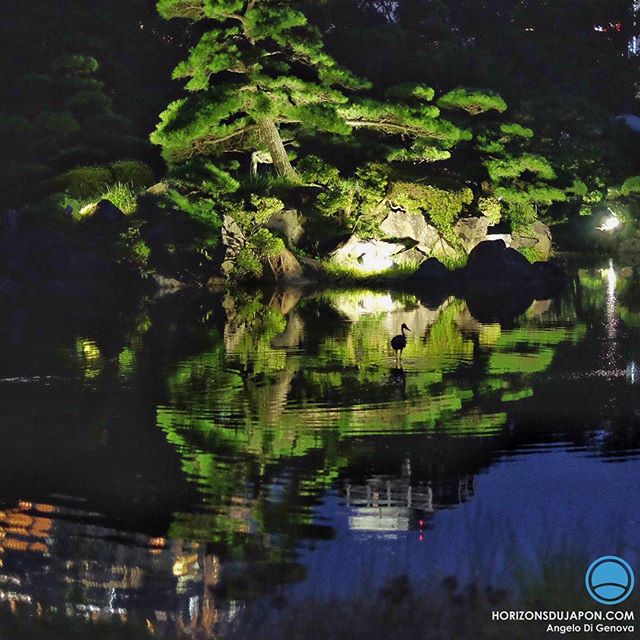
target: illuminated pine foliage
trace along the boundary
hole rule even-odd
[[[199,155],[220,155],[226,152],[261,154],[259,162],[271,162],[279,175],[295,180],[298,176],[291,163],[285,144],[295,141],[298,133],[324,133],[347,137],[361,130],[375,131],[386,141],[388,161],[431,162],[448,159],[453,146],[472,137],[469,132],[440,117],[440,109],[433,104],[434,89],[420,84],[408,83],[389,88],[384,99],[375,99],[356,93],[369,88],[369,84],[338,65],[324,50],[321,35],[291,0],[160,0],[158,7],[162,17],[187,19],[199,23],[206,29],[185,60],[176,67],[173,78],[185,80],[188,96],[169,105],[151,139],[162,147],[165,159],[171,163],[178,163]]]
[[[338,107],[348,101],[342,90],[362,88],[368,85],[340,66],[324,51],[319,32],[308,23],[304,14],[285,0],[159,0],[158,9],[164,18],[182,18],[201,23],[206,30],[187,58],[176,67],[173,78],[187,80],[185,87],[190,96],[170,104],[161,116],[161,121],[151,140],[163,147],[165,158],[171,162],[182,161],[200,154],[213,155],[229,151],[268,152],[278,175],[296,179],[284,142],[301,127],[308,131],[321,131],[344,135],[349,134],[351,129],[338,112]]]

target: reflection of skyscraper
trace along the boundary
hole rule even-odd
[[[219,557],[208,552],[203,544],[156,538],[114,530],[103,526],[98,515],[77,510],[21,501],[16,507],[0,511],[0,606],[6,602],[13,608],[18,603],[29,605],[39,613],[56,613],[67,617],[97,620],[145,621],[148,629],[163,632],[170,628],[182,634],[205,638],[214,637],[214,628],[222,615],[213,591],[220,580],[221,568]]]
[[[628,43],[628,52],[630,56],[636,56],[640,55],[640,32],[639,28],[640,24],[640,0],[633,0],[632,5],[632,34]]]

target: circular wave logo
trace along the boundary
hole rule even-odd
[[[589,567],[585,576],[585,585],[590,596],[599,603],[607,605],[613,605],[621,603],[627,599],[633,591],[635,580],[633,571],[628,563],[620,557],[614,556],[602,556],[594,561]]]

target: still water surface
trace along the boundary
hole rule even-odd
[[[521,315],[494,323],[461,300],[422,301],[416,296],[384,291],[263,292],[201,297],[180,294],[154,300],[79,308],[6,303],[0,314],[0,597],[3,616],[51,610],[70,617],[98,616],[140,620],[163,631],[199,630],[213,633],[217,622],[242,615],[244,603],[254,598],[323,596],[370,592],[394,575],[407,574],[421,584],[435,584],[445,576],[505,584],[513,580],[515,562],[537,563],[546,554],[572,547],[587,557],[614,552],[638,560],[640,452],[640,285],[633,275],[606,264],[602,268],[577,270],[570,286],[554,300],[536,302]],[[412,329],[401,369],[396,368],[388,342],[404,322]]]

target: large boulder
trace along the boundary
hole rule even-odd
[[[528,285],[532,284],[536,277],[536,271],[526,258],[515,249],[507,247],[503,240],[480,242],[471,252],[464,271],[467,287],[489,290],[499,290],[505,287],[524,284]]]
[[[526,248],[535,250],[541,260],[547,260],[551,254],[552,246],[552,235],[549,227],[537,219],[528,231],[521,232],[515,232],[513,235],[513,242],[512,246],[517,249],[520,248]]]
[[[294,255],[288,249],[283,248],[277,255],[267,258],[264,267],[263,279],[272,282],[284,282],[301,280],[303,275],[303,270],[300,264]]]
[[[98,202],[90,217],[91,223],[109,225],[122,223],[126,220],[127,216],[115,205],[110,200],[103,199]]]
[[[451,272],[435,257],[431,257],[424,261],[412,276],[412,279],[418,282],[426,284],[436,284],[440,285],[447,281],[451,276]]]
[[[455,258],[460,256],[460,250],[456,248],[443,238],[439,236],[438,239],[432,247],[431,246],[430,252],[431,256],[439,258]]]
[[[459,239],[466,253],[470,253],[473,248],[481,242],[486,239],[488,229],[490,222],[488,218],[484,216],[478,217],[467,217],[459,219],[454,227],[454,232]]]
[[[380,229],[386,238],[391,239],[409,239],[415,242],[419,248],[426,253],[429,253],[434,245],[441,238],[438,232],[432,225],[428,224],[423,215],[419,213],[409,213],[399,209],[392,209],[380,225]]]
[[[278,212],[272,215],[267,224],[267,228],[283,238],[289,247],[295,247],[298,243],[304,234],[303,219],[299,212],[294,209],[289,209]]]

